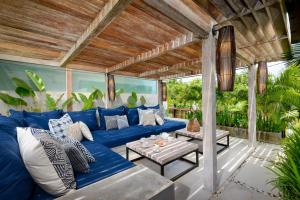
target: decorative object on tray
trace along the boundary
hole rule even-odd
[[[198,120],[202,120],[201,119],[202,114],[201,111],[199,111],[195,105],[193,105],[191,111],[188,112],[187,116],[189,120],[187,127],[187,130],[191,132],[199,132],[200,130],[200,124]]]

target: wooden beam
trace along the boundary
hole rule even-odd
[[[124,61],[109,68],[108,67],[106,73],[110,73],[116,71],[121,70],[132,65],[147,61],[156,57],[160,56],[176,49],[181,48],[194,43],[196,42],[200,42],[200,39],[196,38],[194,34],[192,33],[188,33],[168,42],[164,44],[160,45],[153,49],[142,53],[136,56],[130,58]]]
[[[41,65],[56,66],[56,67],[59,66],[59,62],[50,60],[46,60],[33,58],[18,56],[2,54],[0,54],[0,60],[3,60],[14,61],[28,63]]]
[[[175,64],[171,66],[165,66],[159,69],[155,70],[147,71],[140,74],[139,73],[139,77],[145,77],[158,74],[166,72],[173,70],[176,70],[181,69],[188,66],[195,65],[201,63],[201,59],[199,58],[197,59],[195,59],[190,61],[186,61],[181,63]]]
[[[208,32],[193,21],[175,9],[166,2],[162,0],[144,0],[144,2],[152,7],[165,15],[180,25],[184,27],[192,32],[196,35],[202,38],[206,38],[208,34]]]
[[[65,55],[61,61],[60,66],[64,67],[88,45],[91,40],[99,34],[126,8],[132,1],[133,0],[109,0],[106,4],[97,15],[90,25],[87,28],[79,38],[76,42]]]

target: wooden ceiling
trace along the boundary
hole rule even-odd
[[[283,52],[290,48],[290,36],[284,4],[281,0],[0,0],[0,59],[56,66],[93,71],[155,79],[164,79],[197,74],[201,73],[201,40],[206,37],[211,28],[211,24],[215,24],[214,29],[218,29],[226,25],[234,25],[237,48],[237,68],[262,60],[273,61],[280,59]]]

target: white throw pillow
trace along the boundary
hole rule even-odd
[[[143,124],[144,126],[148,126],[149,125],[154,126],[156,125],[155,114],[151,113],[145,113],[143,116]]]
[[[93,138],[92,134],[87,125],[84,123],[80,121],[79,124],[82,134],[86,139],[90,141],[94,141]]]
[[[162,125],[164,124],[164,121],[159,114],[156,113],[155,115],[155,119],[157,123],[157,124]]]
[[[128,120],[126,115],[121,115],[123,116],[117,116],[117,121],[118,129],[128,128],[129,126]]]
[[[68,127],[74,123],[69,115],[70,114],[65,114],[64,116],[59,119],[50,119],[48,123],[49,128],[52,133],[57,137],[63,138],[62,137],[66,136],[66,132]]]
[[[83,137],[80,125],[77,121],[76,123],[73,124],[68,127],[66,132],[66,136],[72,138],[76,139],[76,140],[80,141],[84,138]]]
[[[144,119],[143,119],[145,114],[153,114],[153,110],[151,109],[146,110],[140,109],[138,108],[139,121],[139,125],[143,125]]]
[[[20,149],[20,153],[26,168],[34,180],[41,188],[47,192],[52,195],[57,196],[63,195],[71,191],[76,188],[76,184],[71,164],[62,146],[55,140],[46,132],[44,134],[43,130],[27,128],[21,128],[17,127],[17,137]],[[34,130],[38,136],[34,136]]]

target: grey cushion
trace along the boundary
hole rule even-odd
[[[106,130],[114,129],[118,128],[117,119],[118,115],[113,115],[115,116],[104,116],[105,120],[106,128]]]
[[[65,151],[64,150],[62,145],[49,135],[49,131],[38,129],[30,128],[31,132],[34,137],[40,142],[43,147],[46,154],[53,166],[58,175],[64,184],[66,188],[70,189],[74,189],[76,188],[76,184],[71,163]]]
[[[123,116],[117,116],[117,123],[118,129],[121,129],[129,127],[129,125],[128,120],[126,115],[121,115]]]
[[[84,173],[88,173],[90,169],[88,162],[84,154],[72,143],[65,143],[64,142],[63,147],[72,165],[74,171]]]

